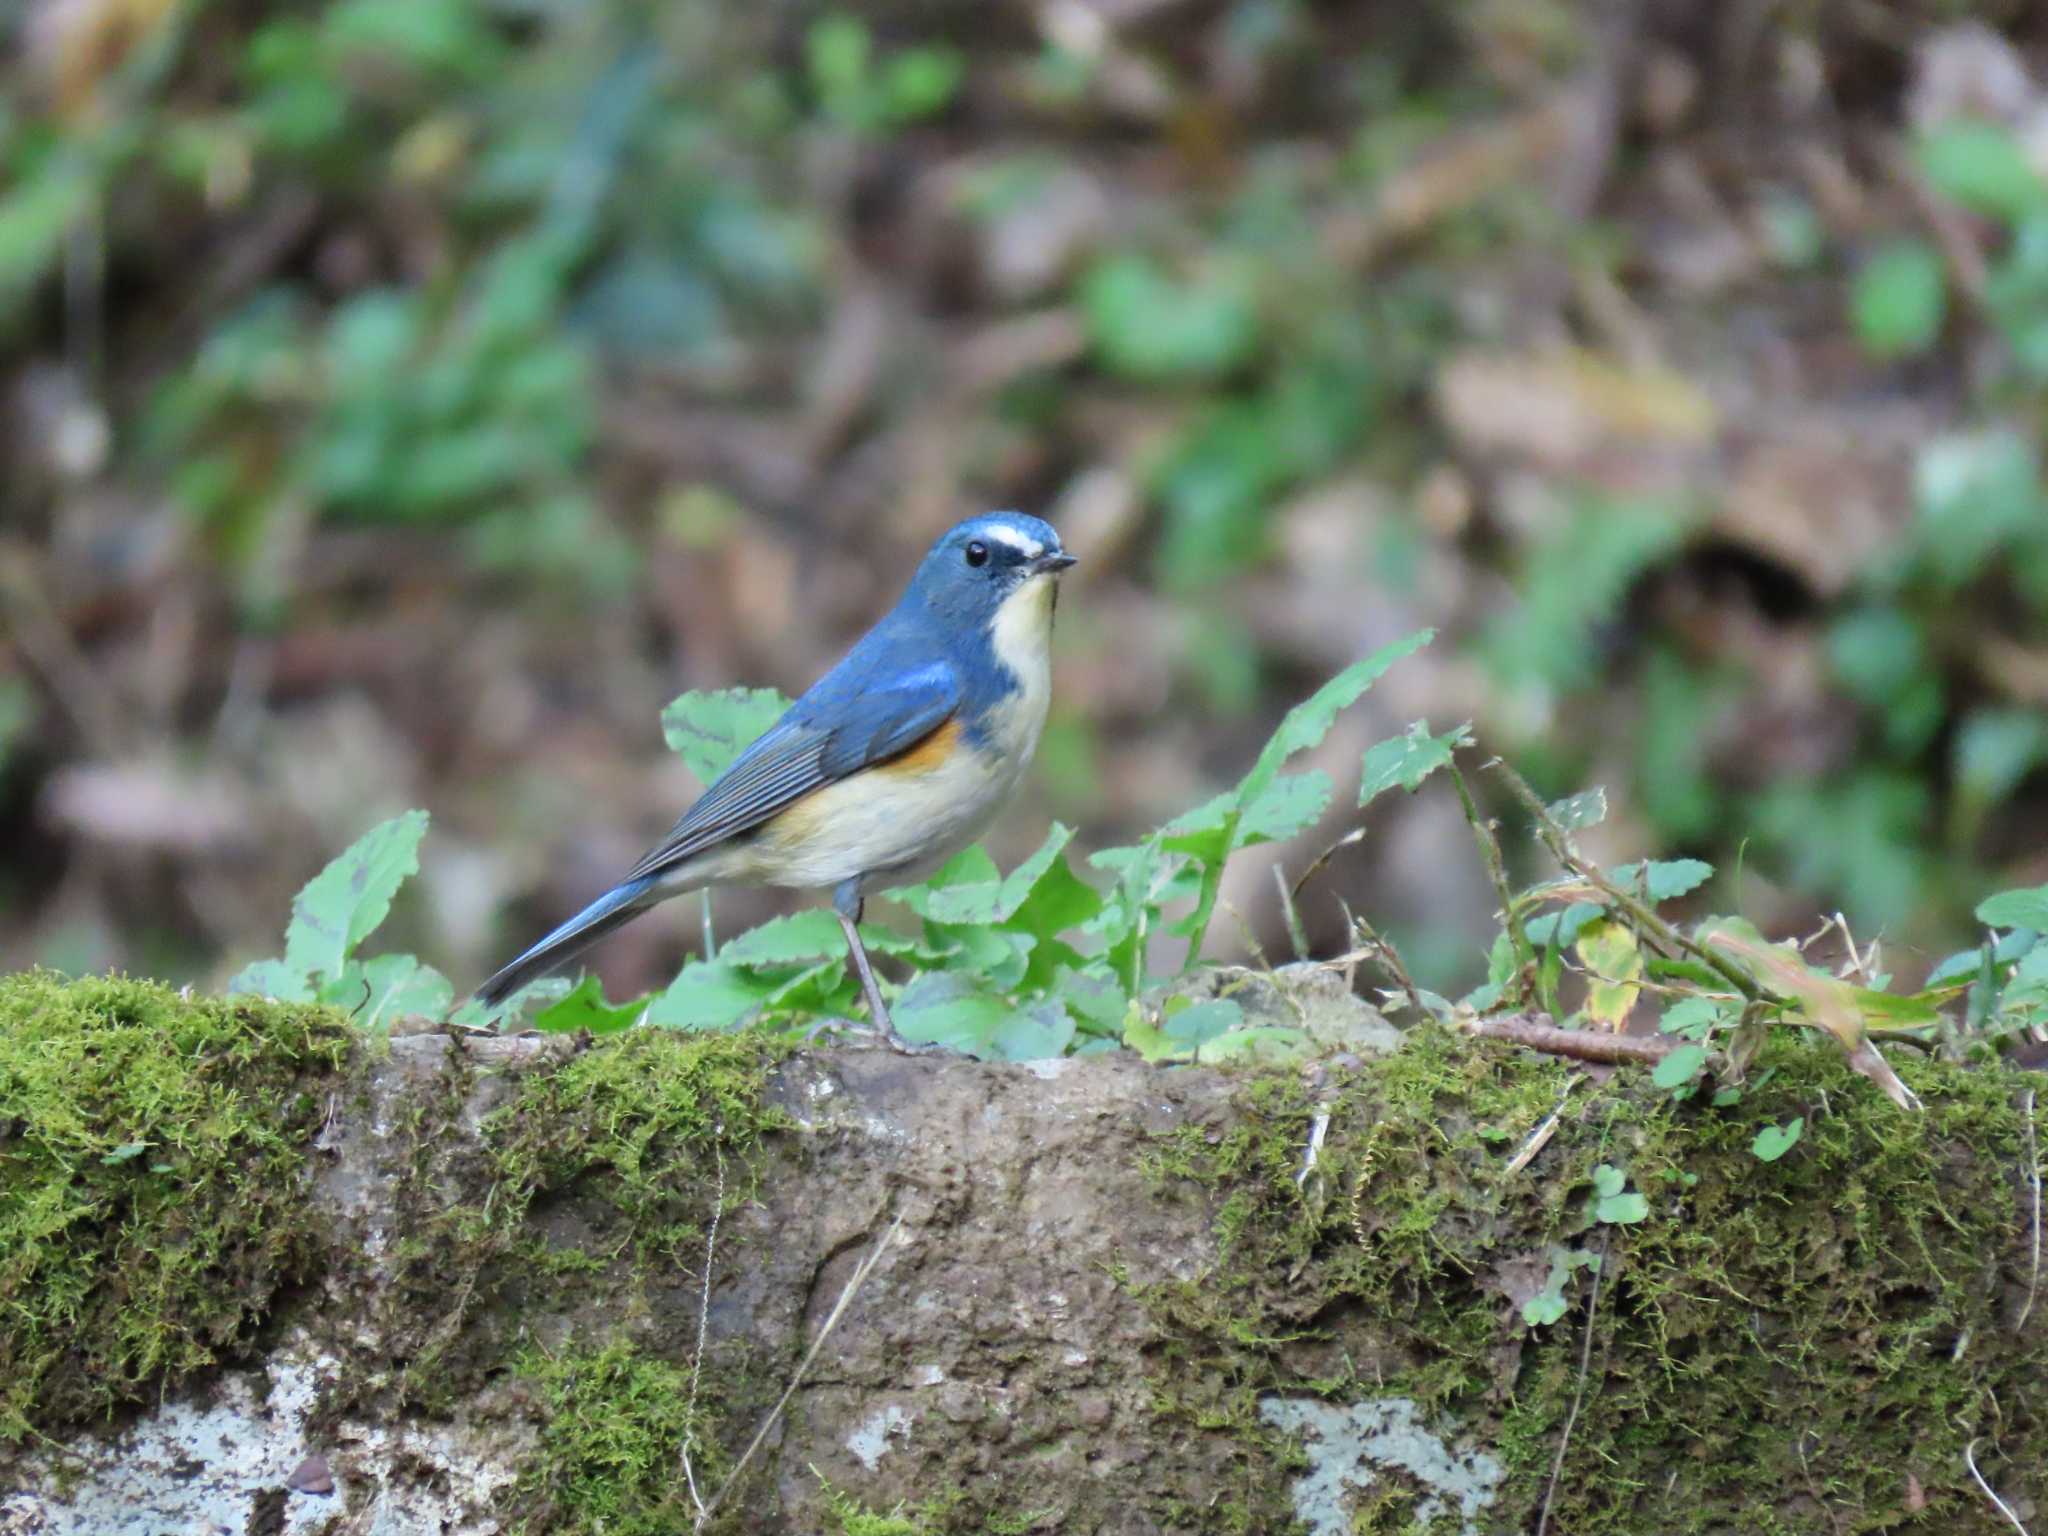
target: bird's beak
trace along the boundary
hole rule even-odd
[[[1077,557],[1062,551],[1054,551],[1039,556],[1030,562],[1029,570],[1031,575],[1048,574],[1057,574],[1077,564]]]

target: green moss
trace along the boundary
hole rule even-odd
[[[1508,1469],[1499,1509],[1510,1525],[1540,1502],[1579,1376],[1589,1279],[1571,1281],[1565,1321],[1531,1330],[1517,1303],[1541,1279],[1549,1244],[1607,1248],[1584,1398],[1552,1512],[1552,1527],[1580,1533],[1738,1529],[1930,1529],[1982,1514],[1961,1450],[1978,1436],[2017,1490],[2048,1460],[2048,1335],[2009,1331],[2028,1221],[2018,1199],[2025,1131],[2011,1076],[1908,1062],[1901,1069],[1928,1103],[1925,1115],[1902,1115],[1822,1045],[1777,1044],[1737,1106],[1672,1105],[1633,1073],[1596,1087],[1565,1065],[1429,1029],[1337,1093],[1316,1174],[1295,1183],[1316,1103],[1291,1077],[1246,1084],[1231,1131],[1184,1130],[1162,1141],[1152,1165],[1163,1193],[1207,1202],[1222,1254],[1213,1273],[1143,1294],[1162,1336],[1157,1401],[1164,1426],[1226,1434],[1256,1495],[1204,1519],[1205,1530],[1264,1529],[1287,1522],[1285,1469],[1299,1452],[1256,1419],[1258,1399],[1273,1392],[1351,1402],[1400,1394],[1489,1449]],[[1603,1227],[1592,1218],[1591,1172],[1602,1161],[1623,1168],[1652,1209],[1641,1224]],[[1766,1165],[1749,1152],[1758,1125],[1804,1114],[1807,1134],[1788,1156]],[[1354,1508],[1358,1530],[1398,1531],[1408,1517],[1386,1482]],[[1526,1171],[1504,1171],[1530,1131],[1563,1104],[1557,1135]],[[1927,1504],[1906,1512],[1909,1474]]]
[[[645,1029],[609,1039],[562,1062],[542,1063],[524,1073],[511,1099],[482,1122],[482,1199],[451,1213],[455,1241],[443,1247],[473,1267],[474,1289],[510,1302],[495,1310],[531,1328],[542,1309],[569,1307],[570,1345],[555,1355],[524,1347],[511,1360],[513,1372],[535,1380],[547,1406],[540,1449],[508,1502],[508,1518],[520,1530],[631,1536],[691,1529],[694,1516],[678,1459],[686,1441],[705,1497],[724,1480],[723,1438],[728,1425],[748,1434],[774,1393],[753,1387],[732,1360],[704,1360],[693,1400],[690,1383],[697,1343],[695,1310],[654,1305],[652,1293],[672,1293],[681,1274],[701,1271],[710,1218],[749,1198],[764,1137],[784,1120],[764,1099],[770,1069],[788,1048],[756,1035],[685,1035]],[[551,1238],[543,1209],[573,1190],[578,1226]],[[607,1210],[612,1225],[594,1230],[583,1223]],[[736,1240],[726,1227],[718,1239],[722,1253]]]
[[[699,1241],[723,1158],[727,1208],[746,1197],[761,1137],[784,1121],[763,1099],[768,1072],[789,1048],[765,1036],[750,1034],[687,1034],[642,1029],[603,1042],[561,1064],[527,1075],[514,1102],[489,1116],[482,1127],[493,1180],[485,1205],[493,1226],[516,1229],[534,1197],[586,1184],[619,1214],[623,1237],[641,1262],[672,1259],[680,1246]]]
[[[350,1034],[341,1014],[326,1008],[182,996],[161,985],[115,978],[68,981],[43,971],[0,978],[0,1440],[95,1417],[155,1396],[165,1383],[198,1370],[246,1343],[281,1287],[306,1274],[319,1252],[319,1224],[307,1187],[307,1150],[350,1053]]]
[[[564,1536],[663,1536],[691,1528],[694,1512],[680,1467],[687,1444],[702,1488],[710,1470],[701,1442],[702,1414],[692,1407],[688,1372],[616,1338],[594,1351],[575,1350],[554,1357],[532,1349],[517,1358],[513,1368],[536,1384],[545,1408],[539,1453],[518,1485],[516,1496],[524,1513],[514,1530]]]

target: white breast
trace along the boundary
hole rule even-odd
[[[1055,589],[1053,577],[1043,575],[1028,578],[998,609],[991,628],[991,642],[998,660],[1015,676],[1016,692],[990,713],[990,733],[1000,755],[1013,764],[1018,775],[1034,753],[1047,716],[1051,691],[1050,639]]]

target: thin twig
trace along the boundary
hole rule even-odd
[[[1306,931],[1296,906],[1282,865],[1277,861],[1270,867],[1279,893],[1283,917],[1296,960],[1305,962],[1309,957],[1309,945]]]
[[[749,1444],[718,1491],[707,1504],[701,1505],[692,1529],[693,1533],[702,1531],[725,1497],[738,1482],[800,1385],[835,1327],[905,1221],[907,1215],[900,1213],[852,1272],[838,1299],[780,1397],[765,1416]]]
[[[1979,1470],[1974,1460],[1974,1448],[1978,1440],[1974,1437],[1965,1448],[1966,1467],[1984,1494],[2022,1536],[2029,1536],[2027,1528],[2006,1502],[1992,1489]]]
[[[2024,1092],[2023,1103],[2026,1120],[2026,1153],[2032,1205],[2030,1273],[2026,1298],[2013,1326],[2016,1335],[2024,1325],[2034,1306],[2040,1279],[2042,1255],[2042,1178],[2034,1123],[2035,1089],[2029,1088]]]
[[[1594,864],[1580,856],[1532,788],[1511,766],[1497,759],[1488,765],[1498,771],[1535,820],[1540,839],[1558,862],[1597,891],[1605,904],[1620,908],[1640,932],[1670,955],[1687,955],[1715,972],[1746,998],[1755,1001],[1764,995],[1757,982],[1739,967],[1667,923],[1646,904],[1619,886]]]
[[[1582,1074],[1574,1073],[1566,1081],[1560,1093],[1558,1107],[1535,1128],[1516,1155],[1505,1167],[1504,1173],[1510,1177],[1526,1168],[1549,1142],[1561,1121],[1566,1099],[1583,1078]]]
[[[1599,1262],[1593,1269],[1578,1375],[1573,1400],[1562,1431],[1550,1474],[1536,1529],[1536,1536],[1545,1536],[1555,1494],[1566,1456],[1571,1435],[1583,1401],[1589,1366],[1600,1285],[1606,1267],[1612,1227],[1603,1229]]]
[[[711,1219],[707,1230],[696,1344],[692,1360],[685,1420],[685,1438],[681,1453],[681,1462],[692,1501],[701,1516],[708,1512],[695,1478],[690,1449],[696,1434],[696,1414],[703,1361],[707,1346],[709,1305],[716,1240],[725,1194],[725,1170],[722,1151],[723,1124],[719,1124],[712,1143],[716,1161],[716,1187]],[[707,927],[709,909],[707,896],[706,909]]]
[[[1433,1016],[1422,998],[1419,989],[1394,946],[1379,933],[1368,920],[1351,913],[1348,904],[1341,904],[1352,927],[1354,936],[1359,945],[1369,950],[1375,962],[1385,967],[1394,977],[1419,1017],[1426,1018]]]
[[[1463,773],[1454,761],[1447,765],[1458,794],[1466,818],[1480,847],[1499,905],[1501,918],[1516,954],[1518,966],[1532,969],[1538,962],[1533,946],[1516,917],[1513,896],[1507,877],[1502,853],[1491,823],[1482,820]]]
[[[1610,1064],[1630,1062],[1654,1065],[1677,1048],[1677,1043],[1666,1037],[1616,1035],[1583,1030],[1566,1029],[1524,1014],[1504,1017],[1471,1019],[1464,1024],[1467,1032],[1478,1037],[1503,1040],[1547,1053],[1595,1063]]]

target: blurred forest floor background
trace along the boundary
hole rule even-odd
[[[214,982],[276,944],[293,891],[372,821],[417,804],[436,819],[396,940],[468,980],[610,882],[696,793],[656,722],[677,691],[745,682],[798,691],[889,603],[937,529],[989,506],[1047,514],[1083,559],[1061,607],[1056,711],[1029,794],[990,840],[1006,863],[1061,817],[1090,845],[1126,840],[1237,778],[1283,709],[1344,663],[1425,623],[1444,629],[1319,750],[1333,764],[1424,715],[1439,729],[1463,720],[1552,794],[1604,784],[1614,812],[1589,844],[1610,856],[1701,854],[1723,869],[1701,900],[1788,934],[1839,908],[1909,976],[1962,940],[1978,895],[2048,877],[2048,513],[2037,441],[2048,402],[2048,11],[2034,4],[1481,0],[1436,5],[1192,0],[726,5],[707,0],[345,0],[329,5],[25,0],[0,75],[0,959]],[[1385,809],[1304,910],[1318,938],[1342,943],[1341,894],[1446,990],[1481,971],[1492,893],[1445,790]],[[616,991],[665,983],[694,934],[692,911],[629,928],[593,958]],[[1241,859],[1219,936],[1285,950],[1267,859],[1298,869],[1328,836]],[[719,907],[727,932],[785,900],[737,893]]]

